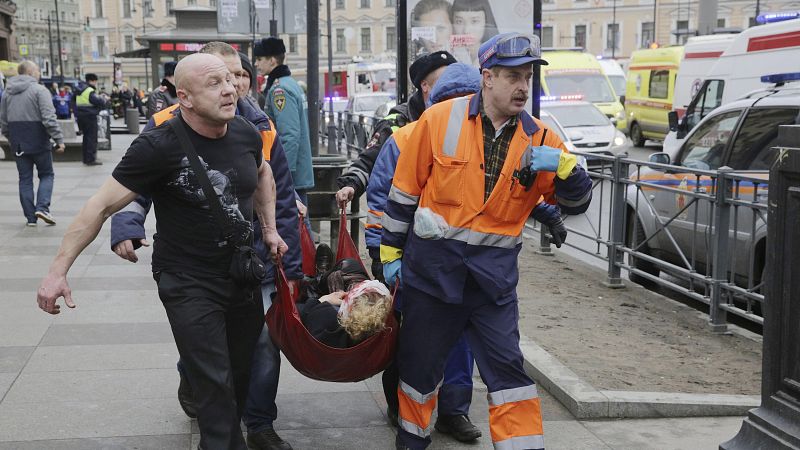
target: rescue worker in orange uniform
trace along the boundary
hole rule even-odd
[[[430,443],[431,419],[448,352],[462,334],[466,333],[482,378],[488,389],[490,433],[495,449],[544,449],[540,403],[534,381],[526,374],[519,345],[518,314],[516,287],[519,275],[517,263],[524,224],[539,201],[558,205],[565,214],[581,214],[590,206],[592,182],[556,134],[524,111],[534,64],[544,64],[538,37],[506,32],[483,43],[478,51],[483,85],[479,93],[433,105],[420,118],[399,158],[382,223],[381,255],[388,284],[399,278],[404,288],[403,322],[400,330],[397,359],[400,371],[398,449],[425,449]]]

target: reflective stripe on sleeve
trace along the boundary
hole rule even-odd
[[[392,185],[392,186],[389,192],[388,199],[402,205],[413,206],[418,204],[420,197],[411,195],[404,192]]]
[[[530,449],[535,450],[544,449],[544,437],[541,435],[534,435],[532,436],[525,436],[509,438],[503,441],[495,442],[493,444],[495,450],[518,450],[523,449],[527,450]]]
[[[538,397],[538,391],[536,385],[530,385],[521,387],[509,389],[488,393],[487,398],[490,406],[499,406],[506,403],[522,401]]]
[[[469,98],[467,97],[462,97],[453,101],[453,104],[451,109],[446,132],[443,143],[442,150],[443,154],[451,157],[455,156],[464,118],[466,114],[466,108]]]
[[[591,200],[592,194],[592,190],[588,190],[586,194],[581,198],[577,200],[571,200],[557,197],[557,203],[564,206],[573,208],[582,206],[586,203]]]
[[[121,210],[119,211],[120,213],[125,212],[132,212],[146,217],[147,213],[144,207],[135,200],[132,201]]]
[[[404,222],[394,219],[387,214],[382,217],[381,223],[382,227],[387,231],[392,233],[403,234],[407,233],[409,228],[409,223]]]
[[[381,221],[384,214],[382,211],[369,210],[367,218],[366,228],[381,228],[382,226]]]

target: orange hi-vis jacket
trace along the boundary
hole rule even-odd
[[[531,156],[530,148],[543,145],[568,151],[555,132],[544,133],[545,125],[524,112],[519,114],[515,132],[509,144],[508,153],[496,184],[488,199],[484,202],[485,179],[483,126],[480,114],[480,93],[474,95],[451,100],[434,105],[424,113],[409,136],[400,155],[383,220],[382,245],[403,249],[403,282],[450,303],[460,303],[467,272],[471,273],[485,291],[499,304],[514,300],[518,278],[517,257],[521,247],[523,226],[538,201],[565,203],[585,210],[591,198],[591,181],[582,169],[577,169],[565,180],[557,180],[554,172],[539,172],[529,190],[520,185],[517,171],[530,164]],[[442,239],[422,239],[412,231],[417,207],[429,208],[442,217],[449,226]],[[567,185],[568,198],[561,199],[555,186],[559,182]]]

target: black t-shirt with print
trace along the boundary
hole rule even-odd
[[[157,221],[157,232],[154,238],[152,265],[153,271],[181,272],[215,276],[227,276],[233,249],[226,242],[224,234],[209,206],[202,188],[172,128],[165,123],[142,134],[134,140],[112,175],[122,185],[138,194],[152,197]],[[261,138],[254,126],[243,119],[237,117],[229,123],[225,137],[214,139],[201,136],[186,125],[187,134],[204,166],[226,214],[235,231],[235,239],[244,239],[252,230],[253,196],[258,180],[258,168],[263,162]]]

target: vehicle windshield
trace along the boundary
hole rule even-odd
[[[589,104],[576,105],[558,106],[549,108],[545,107],[550,114],[554,115],[561,125],[566,128],[574,127],[597,126],[606,126],[611,124],[608,118],[594,106]]]
[[[601,74],[593,73],[577,73],[571,74],[546,75],[545,79],[548,90],[548,94],[552,96],[562,96],[579,94],[582,95],[584,100],[594,103],[613,102],[616,98],[605,76]]]
[[[388,95],[384,96],[380,95],[372,96],[359,97],[355,98],[353,105],[353,110],[360,112],[367,111],[371,113],[375,111],[379,106],[385,103],[392,98]]]
[[[540,118],[548,128],[556,132],[563,142],[567,142],[570,140],[562,133],[562,128],[558,126],[553,117],[548,114],[542,114]]]
[[[608,75],[607,77],[611,83],[615,92],[618,97],[624,95],[625,95],[626,85],[626,80],[624,76],[620,75]]]

